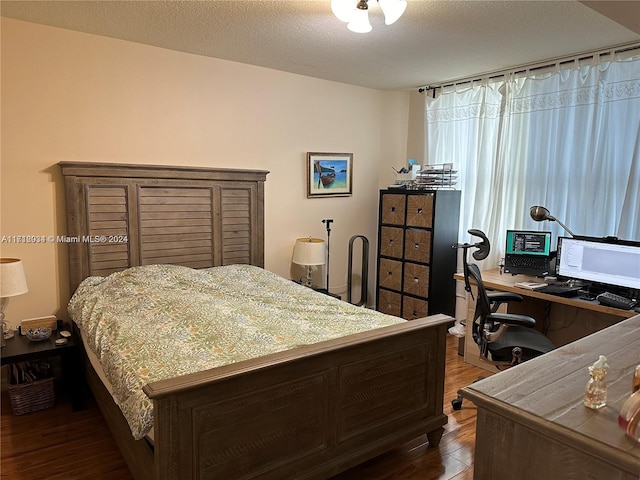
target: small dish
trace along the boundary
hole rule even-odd
[[[34,341],[42,341],[48,339],[51,335],[53,329],[46,327],[42,327],[34,329],[28,329],[25,334],[29,340]]]

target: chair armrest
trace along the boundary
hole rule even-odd
[[[516,301],[519,302],[523,300],[522,296],[514,292],[493,292],[487,294],[490,303],[504,303],[512,301]]]
[[[531,317],[525,315],[504,313],[492,313],[485,318],[488,320],[490,320],[508,325],[515,325],[532,328],[536,326],[536,321]]]

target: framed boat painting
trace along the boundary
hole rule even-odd
[[[329,153],[307,152],[307,198],[325,197],[334,196],[352,196],[352,171],[353,153]]]

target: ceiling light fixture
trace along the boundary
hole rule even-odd
[[[347,25],[348,29],[356,33],[367,33],[372,30],[372,26],[369,20],[368,13],[368,5],[367,0],[360,0],[357,4],[355,9],[352,15],[351,19]]]
[[[401,17],[405,11],[407,7],[407,0],[378,0],[380,6],[384,14],[385,20],[385,25],[391,25]]]
[[[347,23],[348,29],[357,33],[369,33],[372,29],[368,14],[368,0],[331,0],[331,8],[335,16],[342,21]],[[383,12],[386,25],[391,25],[401,17],[407,7],[407,0],[377,0]]]

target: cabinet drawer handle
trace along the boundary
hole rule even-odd
[[[414,248],[417,249],[421,246],[420,245],[419,243],[415,243]]]
[[[417,211],[418,214],[422,214],[423,213],[423,209],[422,208],[418,208]]]
[[[419,282],[419,279],[416,277],[414,277],[414,282],[417,283]]]

